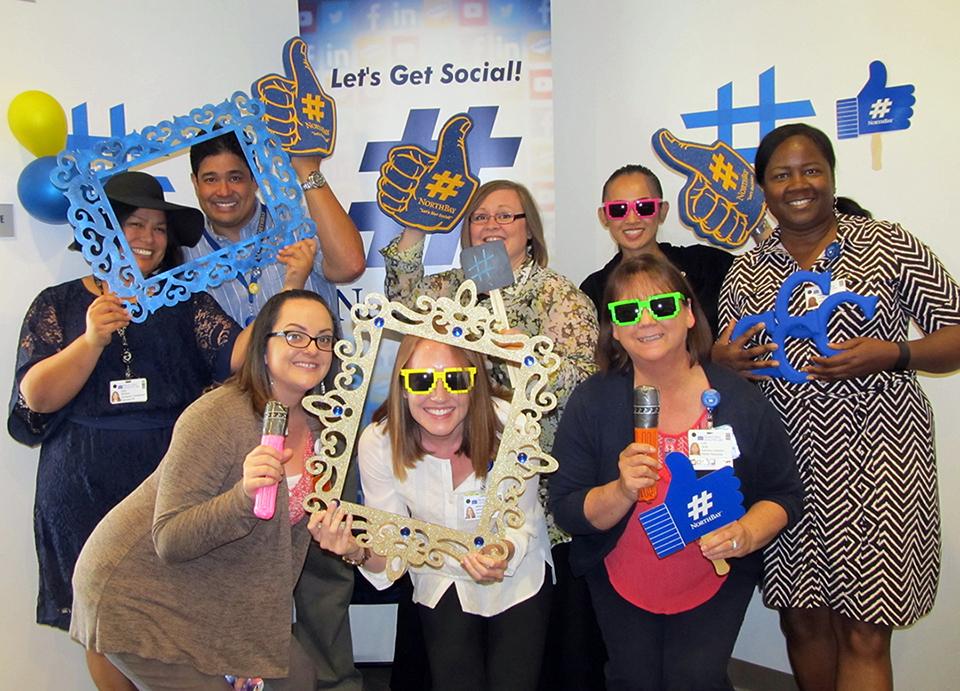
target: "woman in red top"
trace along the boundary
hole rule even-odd
[[[748,603],[759,578],[759,551],[801,512],[801,486],[792,452],[776,412],[757,390],[730,371],[705,362],[711,335],[690,286],[671,264],[650,255],[623,261],[609,277],[597,356],[601,371],[576,388],[561,421],[553,451],[561,466],[550,485],[550,503],[559,524],[573,535],[571,570],[586,577],[609,657],[605,671],[608,689],[732,689],[725,671]],[[670,471],[661,461],[673,450],[687,454],[690,438],[709,426],[728,427],[737,442],[712,448],[721,465],[733,466],[747,513],[660,560],[636,517],[664,501],[671,484]],[[660,391],[659,448],[633,442],[632,393],[638,385],[654,386]],[[717,575],[711,560],[731,560],[730,575]],[[656,498],[638,502],[638,492],[655,486]],[[703,461],[693,464],[699,475],[706,475]],[[706,458],[702,431],[697,438]]]

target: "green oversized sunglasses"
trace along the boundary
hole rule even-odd
[[[613,324],[620,326],[628,326],[636,324],[641,320],[644,309],[648,309],[655,320],[662,320],[675,318],[680,312],[682,304],[687,300],[686,296],[679,292],[672,292],[661,294],[651,295],[646,300],[634,299],[624,300],[608,303],[608,307]]]

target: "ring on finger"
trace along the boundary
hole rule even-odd
[[[738,546],[737,540],[735,538],[731,538],[730,543],[731,541],[732,550],[737,550]]]

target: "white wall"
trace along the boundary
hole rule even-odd
[[[137,0],[99,0],[93,3],[70,0],[37,0],[33,2],[6,0],[0,6],[0,25],[4,32],[0,74],[0,111],[5,115],[0,128],[0,203],[15,203],[16,239],[0,239],[0,330],[0,379],[6,392],[12,377],[19,326],[31,300],[44,287],[83,275],[89,269],[78,254],[64,251],[71,236],[70,226],[47,226],[30,218],[17,203],[16,184],[21,169],[34,158],[11,135],[5,116],[10,99],[26,89],[41,89],[51,94],[67,109],[87,101],[91,134],[109,135],[109,108],[124,101],[128,129],[139,129],[206,103],[222,101],[237,90],[247,90],[254,79],[280,67],[280,50],[285,40],[299,32],[295,3],[258,0],[168,0],[162,4]],[[34,624],[38,572],[33,544],[32,511],[37,451],[19,445],[4,433],[0,435],[0,482],[5,489],[5,517],[0,528],[0,553],[5,560],[0,603],[4,624],[0,629],[0,668],[6,689],[93,689],[85,671],[82,648],[61,632]],[[185,189],[181,201],[193,203],[192,191]]]
[[[805,120],[831,134],[838,156],[838,191],[855,198],[878,217],[900,221],[933,248],[955,277],[960,276],[960,250],[950,209],[956,194],[952,168],[960,153],[960,146],[949,128],[960,104],[956,90],[960,59],[953,32],[960,19],[960,5],[926,0],[914,2],[907,8],[890,0],[842,3],[830,1],[743,3],[697,2],[677,3],[625,0],[590,3],[555,0],[552,8],[555,93],[556,227],[550,263],[577,282],[611,258],[615,248],[594,215],[604,180],[614,169],[626,163],[641,162],[655,168],[664,184],[666,198],[673,202],[684,180],[659,163],[649,144],[653,131],[666,126],[678,137],[710,144],[716,139],[716,129],[685,130],[679,113],[714,109],[717,87],[733,81],[735,106],[756,104],[758,74],[775,64],[777,100],[812,99],[818,116]],[[933,613],[908,630],[894,635],[894,662],[897,684],[926,689],[956,688],[960,663],[955,653],[960,647],[956,613],[960,608],[960,512],[954,499],[960,489],[960,470],[954,462],[960,449],[955,401],[960,395],[960,376],[922,381],[937,413],[944,543],[940,595]],[[890,84],[915,83],[917,102],[911,128],[883,135],[883,168],[872,172],[868,137],[836,142],[835,100],[855,96],[867,79],[867,66],[875,58],[886,62]],[[735,655],[758,663],[788,669],[774,614],[752,603]],[[692,232],[681,226],[672,212],[661,235],[677,245],[696,242]],[[757,125],[738,125],[734,129],[735,146],[757,146]]]

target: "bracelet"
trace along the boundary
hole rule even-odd
[[[345,555],[341,556],[342,561],[347,564],[354,567],[359,567],[365,564],[370,557],[370,552],[367,548],[363,548],[362,552],[362,556],[358,559],[353,559]]]
[[[896,361],[892,367],[892,371],[903,371],[909,368],[911,357],[910,347],[906,341],[898,341],[896,344],[899,350],[899,355]]]

